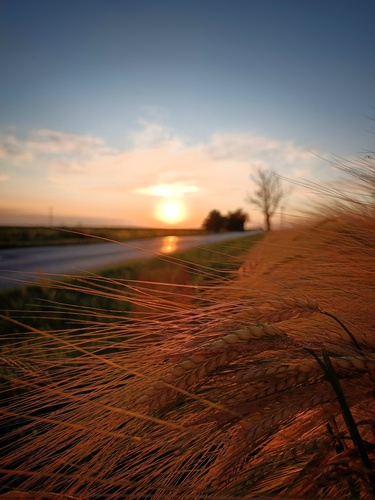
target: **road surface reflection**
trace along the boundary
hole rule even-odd
[[[163,238],[162,243],[161,253],[169,253],[174,252],[177,248],[178,237],[176,236],[168,236]]]

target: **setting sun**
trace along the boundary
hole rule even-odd
[[[157,209],[156,215],[157,219],[162,221],[168,224],[176,224],[183,221],[186,217],[186,211],[184,205],[179,201],[170,200],[166,200],[161,202]]]

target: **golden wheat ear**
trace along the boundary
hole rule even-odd
[[[322,311],[317,302],[317,301],[309,297],[305,299],[287,297],[273,300],[268,300],[268,308],[260,309],[255,312],[257,320],[267,323],[277,323],[297,318],[307,318],[314,314]]]
[[[208,375],[217,369],[229,363],[239,356],[245,345],[250,348],[252,352],[261,352],[270,346],[269,340],[273,338],[286,338],[286,334],[279,329],[269,324],[262,325],[249,326],[249,327],[234,331],[211,342],[203,349],[201,349],[199,354],[194,354],[176,365],[167,370],[166,374],[148,388],[142,396],[138,399],[138,403],[149,402],[150,409],[154,409],[168,402],[177,396],[180,388],[185,391],[195,386],[205,379]]]

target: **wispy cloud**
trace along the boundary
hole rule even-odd
[[[219,161],[232,160],[248,163],[257,163],[274,170],[285,169],[291,170],[297,162],[311,162],[312,156],[310,152],[291,141],[282,141],[259,135],[250,131],[241,132],[220,132],[213,135],[207,146],[207,150],[212,158]]]
[[[33,157],[27,147],[25,147],[25,142],[17,136],[14,132],[4,131],[0,132],[0,160],[13,161],[11,160],[27,161]]]
[[[31,153],[37,154],[58,155],[74,155],[92,157],[98,154],[109,153],[110,150],[102,139],[87,135],[81,135],[54,130],[46,129],[39,129],[31,132],[25,144],[25,148]]]
[[[142,150],[160,146],[163,145],[167,145],[171,148],[175,147],[178,149],[181,145],[181,140],[176,136],[172,132],[169,128],[160,123],[155,122],[151,122],[147,120],[139,120],[140,128],[137,130],[129,134],[129,138],[132,144],[132,147],[137,150]]]
[[[167,197],[180,198],[189,193],[196,193],[202,190],[196,186],[183,184],[184,183],[172,183],[170,184],[159,184],[142,188],[136,189],[135,192],[148,195],[162,197]]]

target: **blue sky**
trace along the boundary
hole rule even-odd
[[[315,155],[330,159],[335,154],[349,159],[373,147],[373,136],[365,130],[371,128],[375,102],[374,32],[375,6],[374,1],[226,0],[100,0],[3,0],[0,4],[0,54],[2,71],[0,101],[0,224],[45,224],[53,206],[55,224],[137,225],[156,226],[174,222],[178,227],[197,227],[210,210],[215,208],[225,213],[241,207],[250,213],[255,225],[261,216],[243,200],[253,188],[249,175],[253,165],[262,165],[290,178],[300,177],[325,183],[339,174]],[[290,214],[310,194],[294,188],[287,202]],[[168,201],[180,208],[180,215],[167,221],[160,205]]]

